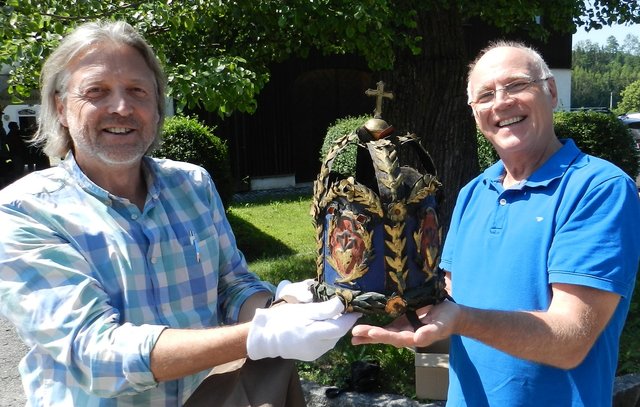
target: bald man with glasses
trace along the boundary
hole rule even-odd
[[[360,324],[352,329],[354,344],[387,343],[392,345],[422,347],[450,337],[450,381],[447,405],[456,406],[602,406],[611,405],[621,331],[628,312],[640,255],[640,206],[635,183],[612,163],[582,153],[571,139],[559,139],[554,132],[553,112],[558,100],[556,84],[551,71],[537,52],[521,43],[499,42],[488,46],[471,65],[468,78],[468,101],[478,127],[498,152],[500,160],[460,190],[439,266],[446,271],[448,289],[455,301],[422,308],[418,313],[422,326],[411,325],[404,315],[384,328]]]

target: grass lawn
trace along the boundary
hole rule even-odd
[[[233,204],[229,209],[227,214],[236,238],[238,246],[245,256],[252,271],[258,274],[264,279],[275,284],[284,279],[295,281],[316,277],[315,262],[315,234],[310,214],[311,196],[305,195],[294,195],[273,200],[266,198],[257,202]]]

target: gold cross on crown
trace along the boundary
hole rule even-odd
[[[382,117],[382,102],[383,98],[388,98],[392,100],[394,96],[392,92],[389,91],[387,92],[384,91],[384,82],[380,81],[376,83],[377,89],[367,89],[364,93],[368,96],[376,96],[376,104],[374,112],[374,118],[378,118],[378,119]]]

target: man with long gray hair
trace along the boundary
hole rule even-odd
[[[131,26],[122,22],[86,23],[68,35],[46,61],[42,70],[41,115],[35,140],[50,157],[64,158],[59,166],[33,173],[0,192],[0,313],[13,323],[30,350],[19,366],[29,406],[130,406],[233,405],[239,403],[291,406],[305,405],[292,359],[313,360],[328,351],[353,325],[359,314],[344,314],[340,300],[312,303],[307,282],[282,282],[276,289],[248,271],[246,261],[238,249],[213,181],[205,170],[192,164],[152,158],[147,155],[158,142],[164,115],[165,80],[161,67],[151,48]],[[209,374],[212,368],[247,358],[243,365],[225,374]],[[274,299],[281,305],[267,307]]]

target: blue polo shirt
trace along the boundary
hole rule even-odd
[[[521,185],[505,190],[502,185],[503,163],[499,161],[463,188],[459,195],[443,250],[441,268],[452,272],[453,296],[458,303],[475,308],[502,310],[547,310],[551,300],[551,282],[582,285],[620,294],[621,300],[611,320],[581,365],[571,370],[563,370],[514,357],[469,338],[453,336],[451,346],[448,406],[526,406],[530,405],[595,406],[610,405],[617,361],[619,339],[629,307],[640,255],[640,203],[635,183],[620,169],[607,161],[583,154],[571,139],[562,141],[563,147]]]

